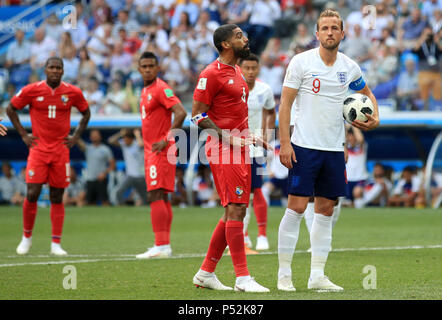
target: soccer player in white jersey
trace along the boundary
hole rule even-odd
[[[377,101],[363,79],[361,70],[355,62],[343,54],[338,52],[339,43],[344,38],[343,23],[338,11],[327,9],[318,17],[316,36],[320,44],[318,48],[303,52],[293,57],[287,69],[282,91],[279,113],[279,124],[281,148],[280,153],[280,162],[289,169],[289,192],[288,205],[280,224],[278,238],[278,289],[286,291],[295,291],[292,281],[291,264],[298,237],[300,224],[310,197],[315,195],[315,212],[310,235],[312,251],[311,256],[311,269],[308,285],[309,290],[341,291],[343,288],[332,283],[324,274],[324,270],[331,244],[332,234],[332,220],[333,208],[338,197],[346,195],[345,161],[344,156],[345,134],[342,106],[349,88],[369,97],[374,106],[373,115],[367,115],[367,122],[355,121],[351,124],[363,130],[375,129],[379,124]],[[290,112],[296,97],[294,130],[290,139]]]
[[[267,140],[267,130],[271,130],[275,128],[275,120],[276,116],[275,107],[275,102],[272,90],[270,86],[257,78],[260,70],[258,56],[251,54],[249,56],[240,60],[239,65],[244,76],[249,89],[248,106],[248,123],[250,132]],[[267,219],[267,203],[261,189],[263,184],[263,165],[265,161],[263,148],[252,145],[250,145],[250,156],[252,160],[251,192],[253,193],[253,209],[256,217],[258,228],[258,235],[256,245],[256,250],[265,250],[269,249],[269,245],[266,233]],[[244,219],[244,226],[245,244],[249,249],[252,245],[251,241],[247,233],[248,226],[250,219],[250,209],[247,208],[246,215]]]

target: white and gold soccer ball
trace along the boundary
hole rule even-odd
[[[374,110],[372,102],[366,95],[359,93],[355,93],[350,95],[344,100],[343,107],[343,114],[344,118],[347,122],[351,123],[355,120],[359,120],[364,122],[368,120],[365,114],[369,114],[372,115]]]

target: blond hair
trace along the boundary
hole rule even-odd
[[[334,17],[338,18],[340,22],[341,30],[343,30],[343,21],[338,11],[337,11],[333,9],[327,9],[323,11],[318,18],[316,24],[316,28],[318,32],[319,30],[319,22],[321,18],[328,17]]]

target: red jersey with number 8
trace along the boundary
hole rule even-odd
[[[24,87],[11,99],[11,103],[15,108],[20,110],[29,105],[30,109],[30,116],[32,124],[32,134],[39,139],[36,141],[37,145],[33,149],[45,152],[52,152],[63,146],[64,138],[68,136],[70,131],[70,122],[71,108],[76,107],[80,112],[84,112],[88,108],[88,104],[79,88],[73,85],[63,82],[55,89],[51,88],[45,81],[35,82]]]

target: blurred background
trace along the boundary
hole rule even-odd
[[[107,140],[122,129],[135,129],[141,126],[138,101],[143,84],[137,69],[138,58],[143,51],[152,51],[160,58],[161,76],[172,87],[190,115],[193,91],[200,71],[218,56],[212,42],[213,31],[223,23],[235,23],[248,34],[251,50],[261,58],[260,78],[271,86],[278,106],[285,70],[291,58],[296,54],[318,46],[315,35],[317,17],[324,8],[332,8],[339,11],[343,19],[346,36],[339,47],[341,51],[359,63],[366,81],[378,100],[381,123],[378,129],[363,134],[366,155],[362,165],[368,171],[365,180],[377,180],[373,172],[376,164],[381,165],[388,182],[384,201],[370,205],[395,205],[421,207],[440,207],[442,184],[442,148],[441,144],[442,112],[441,84],[442,18],[442,1],[382,0],[375,1],[269,0],[120,0],[60,1],[0,0],[0,116],[9,130],[7,136],[0,138],[0,160],[2,167],[0,178],[0,201],[7,205],[20,205],[26,190],[21,170],[26,166],[27,149],[7,118],[5,111],[12,96],[24,85],[44,79],[43,64],[49,56],[61,56],[64,62],[64,80],[80,87],[89,103],[92,116],[83,138],[88,142],[92,128],[100,131],[102,143],[109,145],[116,163],[115,170],[110,174],[108,190],[111,204],[117,204],[117,193],[126,173],[122,149]],[[199,164],[178,163],[176,191],[172,198],[174,205],[185,207],[190,205],[219,206],[209,168]],[[69,190],[71,205],[84,205],[84,173],[87,169],[84,154],[77,146],[71,150],[71,164],[78,180]],[[143,205],[136,192],[129,189],[124,191],[125,205]],[[284,192],[274,188],[269,196],[270,205],[284,205]],[[20,115],[22,123],[30,131],[29,109],[25,108]],[[269,160],[267,182],[276,174],[269,169],[277,158],[276,152]],[[189,145],[187,159],[197,152],[202,145]],[[185,131],[196,130],[187,117],[184,125]],[[44,190],[39,204],[47,206],[48,200]],[[78,123],[79,115],[73,110],[72,127]],[[361,188],[367,193],[373,185],[366,183]],[[346,204],[353,207],[352,198]]]

